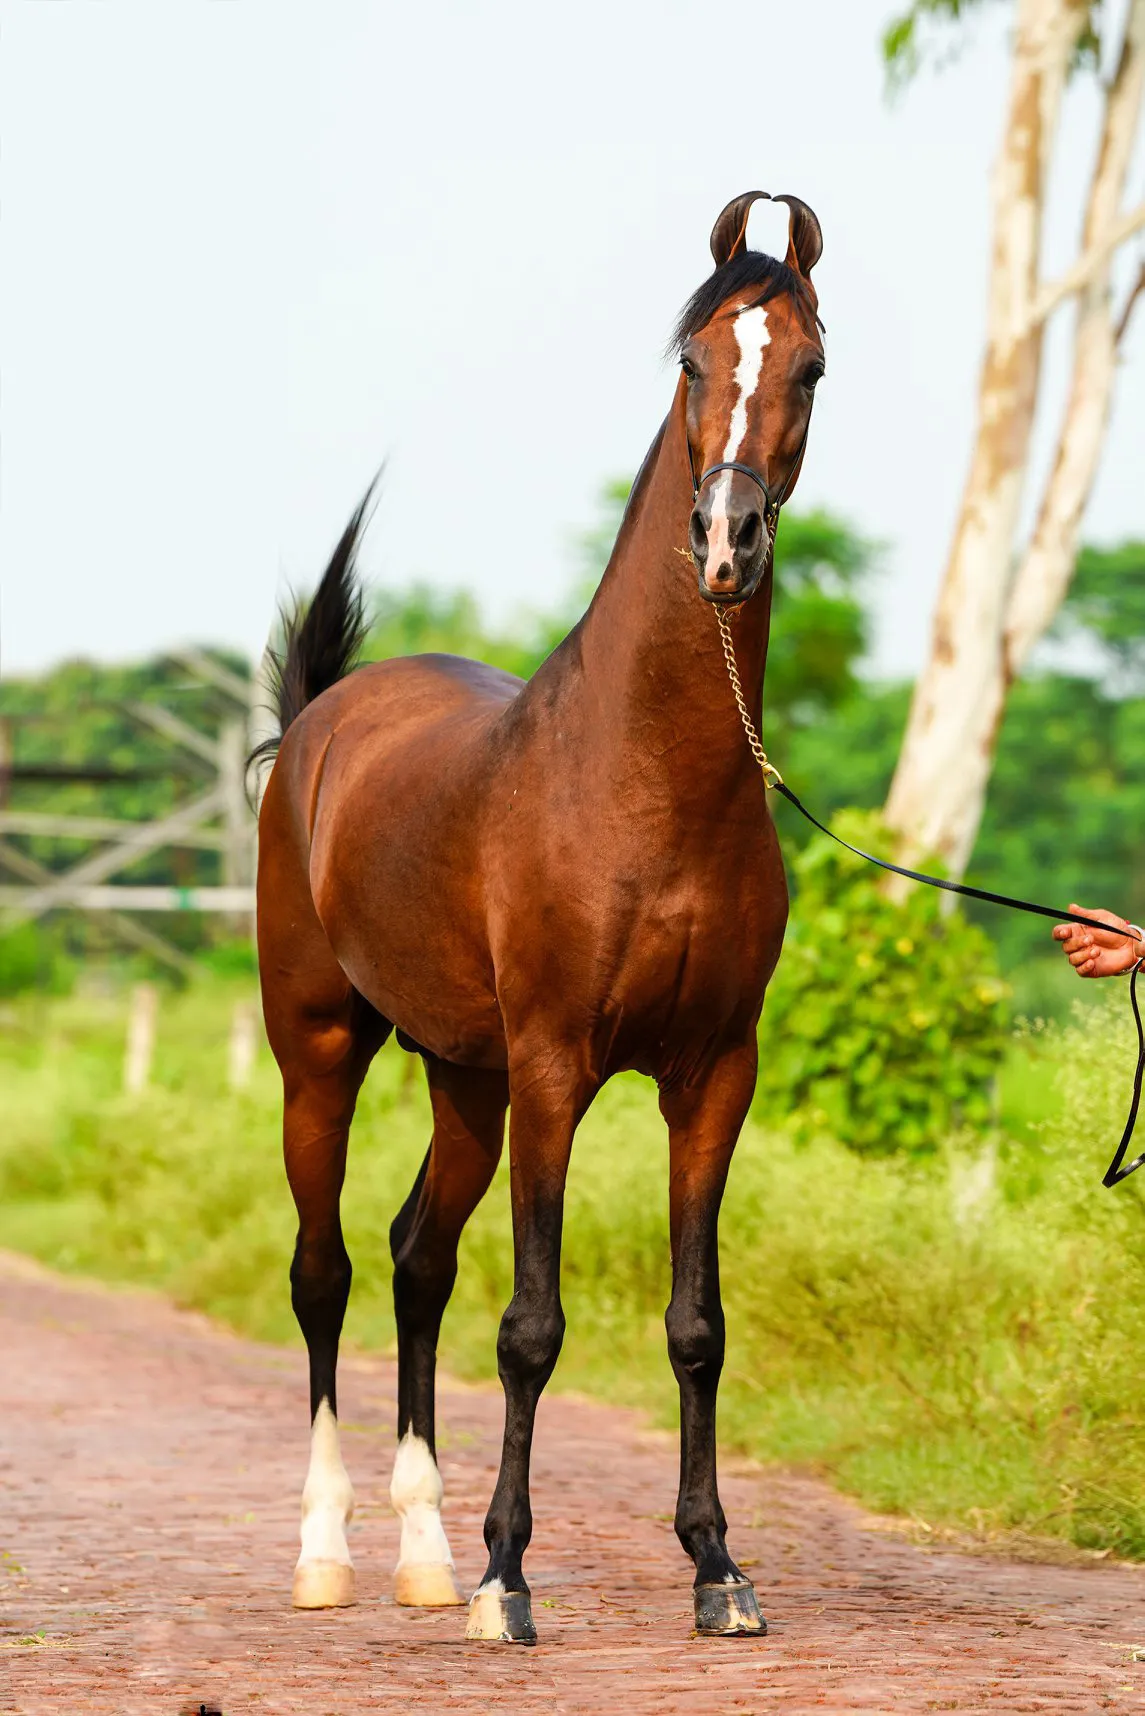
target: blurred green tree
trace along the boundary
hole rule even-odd
[[[1084,665],[1087,645],[1097,647],[1092,672],[1101,669],[1111,688],[1124,695],[1145,695],[1145,541],[1129,540],[1110,547],[1083,546],[1076,560],[1070,589],[1052,634],[1055,639],[1071,647]]]

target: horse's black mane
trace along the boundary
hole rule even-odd
[[[818,321],[814,299],[805,280],[784,262],[762,252],[743,250],[721,265],[698,287],[681,311],[668,347],[668,354],[679,358],[687,341],[712,318],[723,302],[755,285],[763,288],[747,308],[761,305],[782,294],[790,295],[803,326],[812,334]]]

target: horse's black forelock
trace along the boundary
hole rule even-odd
[[[681,311],[667,349],[667,355],[679,358],[688,340],[710,321],[724,302],[753,287],[760,287],[759,293],[744,308],[762,305],[781,295],[790,295],[803,327],[812,336],[820,326],[814,297],[804,278],[785,263],[765,253],[743,249],[715,270],[694,292]]]

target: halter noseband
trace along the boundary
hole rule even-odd
[[[764,497],[766,514],[770,517],[777,513],[780,503],[772,500],[767,484],[755,469],[737,461],[725,461],[709,467],[701,476],[697,482],[693,474],[694,499],[698,497],[700,487],[712,476],[719,471],[724,470],[738,471],[748,477],[759,486]]]

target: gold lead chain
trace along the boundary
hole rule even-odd
[[[761,770],[766,788],[770,789],[782,783],[782,776],[768,758],[759,735],[748,712],[736,661],[731,631],[726,615],[722,607],[716,606],[714,611],[720,631],[724,656],[735,700],[743,728],[753,755]]]

